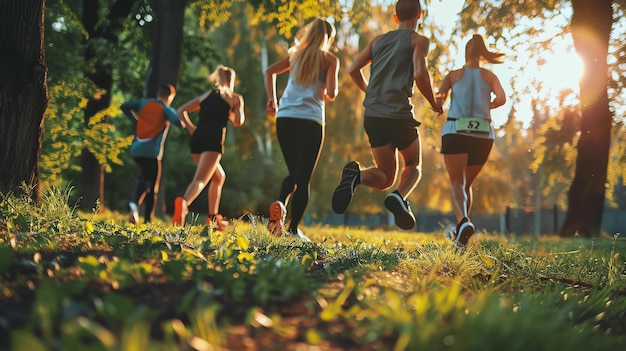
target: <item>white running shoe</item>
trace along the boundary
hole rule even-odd
[[[129,222],[133,224],[137,224],[139,221],[138,207],[136,203],[132,202],[129,202],[128,204],[129,216]]]
[[[290,236],[291,235],[303,241],[304,242],[311,242],[311,241],[308,237],[304,235],[300,229],[298,228],[295,234],[290,232]]]

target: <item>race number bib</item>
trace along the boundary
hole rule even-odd
[[[482,118],[457,118],[455,121],[456,132],[469,132],[490,133],[490,126],[489,121]]]

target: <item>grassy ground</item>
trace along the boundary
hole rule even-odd
[[[626,343],[626,240],[618,237],[562,240],[554,237],[510,237],[480,233],[473,237],[467,250],[459,252],[439,233],[408,233],[399,231],[325,227],[304,228],[312,243],[268,235],[265,218],[250,215],[233,221],[223,233],[198,224],[176,229],[167,223],[131,226],[122,214],[80,215],[67,205],[67,193],[50,191],[39,206],[22,199],[0,197],[0,350],[447,350],[623,350]]]

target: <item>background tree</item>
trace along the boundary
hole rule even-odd
[[[565,221],[558,234],[563,237],[578,235],[589,237],[600,236],[602,217],[604,208],[611,135],[612,115],[609,109],[608,94],[608,69],[607,60],[613,16],[611,0],[600,0],[593,2],[581,0],[572,0],[574,12],[571,25],[576,50],[582,59],[585,68],[580,85],[581,107],[582,116],[581,123],[581,130],[576,161],[576,172],[568,193],[569,206]]]
[[[545,106],[541,109],[536,108],[535,117],[532,122],[531,131],[536,134],[531,147],[534,158],[530,164],[530,168],[538,177],[535,188],[540,190],[535,196],[540,197],[539,207],[546,208],[556,205],[563,209],[567,208],[567,188],[571,182],[574,173],[576,153],[576,145],[579,137],[580,123],[580,113],[576,106],[568,106],[563,103],[566,96],[573,92],[563,90],[560,102],[559,112],[553,112]],[[539,104],[535,100],[534,104]]]
[[[17,195],[22,193],[21,187],[23,183],[34,189],[30,194],[35,201],[38,197],[39,181],[39,159],[44,112],[48,103],[44,54],[44,0],[5,0],[0,3],[0,193],[12,192]]]
[[[81,18],[86,34],[83,50],[83,56],[88,68],[84,75],[97,87],[98,91],[88,99],[83,116],[85,125],[94,124],[91,120],[94,115],[110,106],[113,86],[114,55],[119,53],[118,48],[118,36],[123,26],[124,21],[128,18],[137,1],[131,0],[118,0],[111,2],[107,0],[84,0],[82,4]],[[103,185],[104,167],[89,147],[84,147],[81,156],[81,175],[78,181],[78,190],[82,199],[79,203],[79,207],[84,210],[88,210],[94,207],[95,203],[99,200],[102,209],[104,205],[104,190]],[[100,15],[105,12],[105,16]]]
[[[86,61],[84,54],[86,39],[89,35],[83,24],[83,2],[77,0],[67,1],[49,0],[45,11],[46,55],[49,69],[48,80],[50,95],[50,103],[46,113],[45,131],[42,142],[41,164],[42,184],[46,186],[76,186],[76,180],[81,178],[82,168],[80,162],[85,149],[98,161],[92,173],[98,175],[100,171],[111,172],[114,165],[121,165],[124,161],[123,156],[132,139],[132,131],[123,129],[127,124],[125,116],[122,123],[102,123],[109,119],[113,122],[118,112],[119,101],[125,99],[117,97],[118,102],[98,111],[91,110],[92,116],[85,122],[86,107],[89,101],[103,95],[103,91],[88,76],[87,72],[93,72],[94,62],[98,60],[102,61],[98,66],[107,66],[112,72],[115,90],[122,90],[134,97],[141,96],[142,86],[142,76],[138,72],[145,72],[147,65],[146,45],[150,42],[144,38],[141,24],[145,22],[142,17],[130,16],[121,23],[115,46],[103,38],[89,45],[96,47],[96,55],[104,55],[96,59]],[[122,187],[106,189],[110,198],[114,198],[116,191],[128,191]],[[94,191],[100,192],[101,187],[99,183],[103,177],[95,176]],[[108,92],[109,99],[114,100],[115,91]],[[74,196],[80,199],[80,194],[74,191]],[[97,11],[100,16],[107,11]],[[85,208],[93,208],[93,203]],[[108,5],[99,9],[108,9]]]

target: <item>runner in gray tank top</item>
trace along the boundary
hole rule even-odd
[[[418,34],[412,29],[397,29],[384,35],[377,41],[372,44],[371,53],[371,72],[363,104],[365,108],[364,116],[368,117],[402,119],[413,119],[413,105],[410,99],[413,94],[413,68],[412,55],[414,50],[411,37]]]
[[[374,38],[361,53],[357,55],[349,69],[351,77],[360,89],[366,92],[365,100],[364,127],[368,136],[374,161],[374,166],[362,169],[357,161],[351,161],[344,167],[340,183],[333,194],[332,201],[333,210],[337,213],[345,213],[350,203],[355,189],[359,183],[382,191],[390,189],[398,177],[398,151],[403,159],[404,164],[396,190],[385,197],[384,206],[393,213],[396,225],[406,231],[416,227],[415,218],[410,209],[407,198],[421,178],[421,156],[420,141],[417,128],[419,124],[414,118],[411,100],[414,82],[435,112],[442,113],[441,104],[434,97],[430,79],[426,64],[429,42],[427,38],[415,32],[421,13],[421,7],[418,0],[399,0],[396,5],[396,13],[394,17],[398,25],[398,29]],[[369,82],[365,81],[362,70],[366,66],[371,64],[371,71]]]

